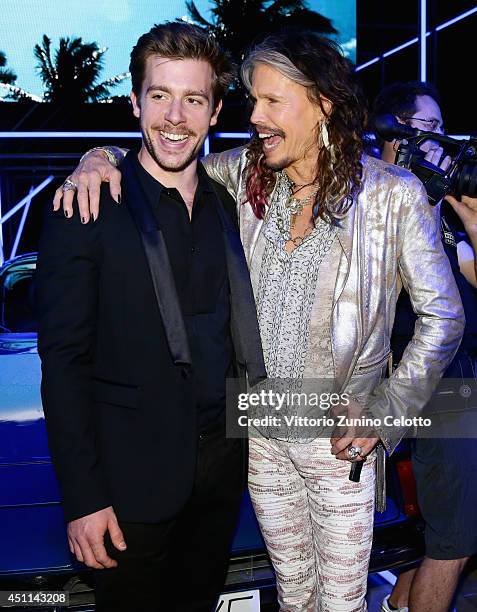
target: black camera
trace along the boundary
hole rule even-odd
[[[459,140],[437,133],[419,130],[398,122],[394,116],[389,114],[379,116],[374,119],[374,129],[380,137],[387,141],[397,139],[402,141],[397,151],[395,163],[410,170],[421,180],[427,192],[430,204],[435,205],[448,194],[452,194],[459,199],[463,196],[477,197],[477,138],[471,138],[464,140]],[[428,139],[438,143],[452,160],[446,171],[423,159],[426,153],[420,149],[420,145]]]

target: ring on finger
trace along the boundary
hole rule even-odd
[[[62,191],[64,192],[70,190],[76,191],[78,187],[77,186],[71,179],[67,178],[62,185]]]
[[[362,448],[359,446],[350,446],[347,451],[348,453],[349,458],[353,460],[357,458],[358,456],[362,456]]]

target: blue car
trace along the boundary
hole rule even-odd
[[[94,598],[88,569],[72,557],[69,550],[62,511],[60,493],[51,462],[40,395],[40,361],[38,355],[33,293],[36,253],[19,256],[5,263],[0,269],[0,591],[10,588],[64,590],[70,591],[70,605],[64,609],[81,611],[94,610]],[[411,565],[422,556],[423,547],[422,532],[408,452],[404,446],[394,455],[387,471],[387,511],[375,516],[375,529],[370,571],[378,571]],[[262,607],[275,600],[274,577],[248,496],[244,495],[239,523],[231,551],[229,571],[225,591],[229,593],[259,590]]]

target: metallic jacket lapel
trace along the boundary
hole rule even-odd
[[[217,210],[223,229],[231,298],[232,326],[234,333],[234,342],[238,360],[242,357],[246,365],[249,382],[252,386],[266,377],[266,373],[253,292],[244,252],[239,233],[233,226],[225,211],[218,194],[212,181],[210,181],[214,193]]]
[[[356,257],[356,262],[360,261],[358,254],[360,247],[357,237],[358,231],[358,216],[356,212],[356,199],[352,206],[340,223],[338,231],[338,237],[342,249],[342,253],[338,269],[333,304],[331,331],[331,342],[334,364],[335,384],[338,389],[343,389],[348,381],[360,352],[359,349],[362,343],[361,304],[361,289],[359,281],[359,276],[352,265],[352,257]]]
[[[342,249],[333,301],[333,308],[331,326],[331,343],[333,356],[336,384],[337,388],[342,388],[348,380],[359,354],[357,347],[361,347],[362,337],[362,328],[360,315],[361,309],[361,288],[359,282],[359,274],[353,273],[352,258],[356,257],[360,247],[359,242],[355,237],[359,228],[357,226],[356,199],[353,205],[341,221],[338,231],[338,237]],[[239,209],[241,236],[247,261],[250,266],[256,244],[263,225],[263,220],[258,220],[249,204],[244,204]]]

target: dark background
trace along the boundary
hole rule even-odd
[[[442,96],[442,107],[446,129],[449,134],[469,134],[476,131],[476,106],[474,96],[475,68],[477,57],[477,12],[473,15],[427,37],[427,78],[436,85]],[[416,0],[400,0],[396,2],[380,2],[376,0],[357,0],[357,66],[413,38],[418,36],[419,4]],[[419,80],[419,46],[415,44],[359,72],[364,90],[370,103],[381,88],[397,80]],[[475,7],[477,3],[466,0],[427,0],[427,30],[431,31],[441,24]]]

